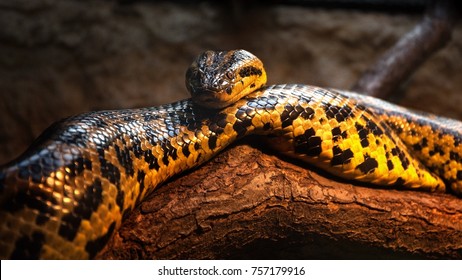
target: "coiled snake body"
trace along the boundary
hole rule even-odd
[[[340,177],[386,186],[433,191],[444,191],[447,187],[455,194],[462,194],[462,124],[456,121],[428,115],[421,115],[380,100],[351,93],[295,84],[264,86],[266,74],[260,61],[248,52],[239,50],[228,52],[206,52],[198,57],[187,71],[187,86],[194,98],[152,108],[93,112],[66,119],[53,125],[20,157],[0,170],[0,258],[92,258],[99,252],[120,225],[125,215],[157,186],[172,176],[206,161],[237,139],[250,134],[270,135],[275,137],[279,152],[304,160]]]

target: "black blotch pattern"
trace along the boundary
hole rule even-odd
[[[322,140],[319,136],[315,136],[315,129],[311,128],[305,131],[303,135],[300,135],[294,138],[294,149],[296,153],[305,154],[309,156],[315,156],[319,155],[322,151],[321,146],[320,147]]]
[[[450,155],[450,159],[455,161],[459,161],[457,162],[461,161],[461,158],[459,154],[455,152],[451,151],[449,155]]]
[[[120,172],[118,168],[114,165],[102,157],[99,157],[100,165],[101,169],[101,173],[103,177],[108,179],[111,183],[118,185],[120,181]]]
[[[96,211],[102,201],[102,187],[100,179],[95,179],[92,185],[88,186],[83,195],[80,199],[76,201],[77,205],[72,212],[63,216],[60,227],[58,231],[59,235],[65,238],[70,241],[73,241],[77,233],[81,223],[82,219],[87,219],[87,220],[91,217],[92,213]]]
[[[442,146],[440,145],[435,144],[432,150],[429,151],[429,155],[432,156],[436,154],[444,155],[444,151]]]
[[[336,120],[339,122],[341,122],[347,119],[352,113],[352,108],[348,105],[344,105],[336,116]]]
[[[460,145],[462,144],[462,140],[456,137],[457,138],[452,139],[454,140],[454,145],[456,148]]]
[[[158,163],[157,158],[152,154],[151,150],[147,149],[149,150],[144,151],[144,156],[145,162],[147,162],[149,166],[149,169],[159,170],[160,166]]]
[[[210,136],[208,140],[208,144],[210,149],[213,150],[216,148],[217,136],[214,134],[210,135]]]
[[[393,156],[398,156],[402,164],[402,167],[406,170],[408,167],[410,163],[408,158],[406,156],[402,150],[397,147],[393,147],[391,151]]]
[[[224,129],[227,124],[228,123],[226,119],[227,119],[227,114],[223,113],[219,113],[214,119],[215,120],[214,123],[216,123],[217,126],[222,129],[221,132]],[[213,131],[216,132],[217,134],[217,131]]]
[[[405,182],[405,180],[400,177],[398,177],[398,178],[394,184],[396,185],[394,186],[403,186]]]
[[[387,160],[387,166],[389,171],[393,170],[394,166],[393,162],[391,160]]]
[[[251,116],[248,115],[245,109],[239,109],[235,115],[237,119],[233,126],[233,128],[237,133],[239,138],[243,136],[244,136],[248,129],[252,124],[252,120]]]
[[[81,218],[71,213],[66,215],[62,218],[61,225],[59,229],[58,234],[63,237],[70,241],[73,241],[78,231],[78,229],[81,223]]]
[[[213,122],[211,123],[210,123],[209,127],[210,131],[216,134],[222,134],[224,130],[225,129],[217,124],[218,123]]]
[[[174,147],[170,145],[171,147],[170,151],[169,149],[169,154],[173,160],[176,160],[178,158],[177,149]]]
[[[383,130],[373,121],[369,119],[364,116],[363,115],[363,119],[367,120],[366,121],[366,128],[376,136],[379,136],[384,134]],[[388,133],[387,135],[392,139],[394,138]]]
[[[333,146],[333,154],[334,156],[337,155],[341,154],[343,151],[339,146]]]
[[[369,144],[369,142],[367,138],[368,133],[368,129],[365,127],[357,123],[355,125],[357,131],[360,138],[360,143],[363,148],[368,146]]]
[[[116,144],[115,149],[118,161],[122,167],[124,167],[126,172],[129,176],[133,176],[134,175],[134,171],[133,162],[131,158],[129,149],[128,148],[120,149]]]
[[[51,194],[36,186],[29,187],[27,184],[22,185],[21,183],[18,183],[18,191],[14,197],[5,201],[5,202],[1,204],[1,209],[7,212],[13,213],[21,210],[25,208],[35,209],[40,213],[37,219],[38,222],[43,223],[47,221],[50,216],[54,216],[56,212],[52,206],[58,204],[55,198]]]
[[[397,134],[401,134],[403,132],[403,128],[400,126],[396,125],[392,123],[390,124],[389,124]]]
[[[124,206],[125,192],[123,190],[119,189],[116,197],[116,203],[119,207],[121,212],[124,208]]]
[[[282,128],[285,128],[291,125],[293,120],[293,119],[290,118],[290,112],[293,111],[293,107],[290,105],[286,105],[285,109],[284,110],[281,114],[280,116],[282,124]]]
[[[423,147],[427,147],[428,145],[428,139],[425,137],[423,137],[421,141],[421,146]]]
[[[145,187],[145,186],[144,182],[146,173],[142,170],[139,170],[137,174],[137,180],[140,186],[139,188],[140,194],[142,193]]]
[[[248,67],[244,67],[239,71],[239,75],[242,77],[246,77],[255,75],[260,76],[262,75],[262,71],[259,69],[253,66],[246,66]]]
[[[373,158],[369,157],[366,156],[364,161],[355,168],[359,169],[362,173],[367,174],[373,172],[378,166],[378,162]]]
[[[173,159],[171,160],[176,160],[177,158],[177,152],[176,148],[173,147],[169,141],[164,141],[166,142],[162,143],[164,152],[163,154],[162,161],[164,164],[164,165],[168,165],[169,163],[169,156]]]
[[[366,107],[364,105],[360,104],[356,104],[356,108],[361,111],[367,110],[366,109]]]
[[[299,117],[301,117],[306,120],[311,119],[313,118],[315,113],[313,109],[311,107],[307,107],[305,108],[299,105],[293,106],[290,104],[286,104],[284,109],[280,116],[281,121],[282,125],[282,128],[288,127],[288,126],[292,125],[293,121]]]
[[[142,156],[144,156],[144,152],[141,147],[141,143],[139,139],[133,139],[133,145],[131,150],[132,150],[136,158],[141,159]]]
[[[368,145],[369,147],[369,143],[368,139],[364,138],[366,139],[361,139],[360,143],[363,148],[367,147]]]
[[[340,107],[335,105],[326,105],[324,109],[325,109],[326,117],[329,119],[333,119],[338,113],[340,111]]]
[[[78,157],[75,161],[74,165],[72,165],[68,166],[71,171],[71,175],[75,176],[79,175],[85,170],[91,170],[92,168],[92,164],[91,160],[88,159],[83,157]],[[72,173],[73,169],[75,173]]]
[[[344,105],[341,107],[334,105],[326,104],[324,107],[325,112],[328,119],[332,119],[335,118],[338,122],[342,122],[350,116],[352,112],[352,108],[348,105]]]
[[[417,143],[413,145],[412,144],[412,148],[416,151],[421,151],[422,149],[421,143]]]
[[[91,259],[93,259],[100,250],[103,249],[106,244],[109,240],[113,233],[115,229],[115,222],[113,222],[108,229],[108,231],[102,236],[94,240],[88,241],[84,249],[88,252],[90,260]]]
[[[408,158],[407,158],[403,152],[400,153],[400,157],[402,164],[403,168],[406,169],[408,168],[410,163]]]
[[[333,137],[333,141],[335,142],[339,140],[341,137],[341,131],[340,127],[334,127],[331,131]]]
[[[45,240],[45,235],[42,233],[37,231],[32,233],[31,237],[27,236],[23,236],[17,240],[16,240],[14,248],[15,248],[10,257],[10,259],[24,259],[22,260],[31,259],[39,259],[42,248]]]
[[[345,164],[349,163],[354,155],[351,149],[347,149],[344,151],[342,151],[339,147],[335,146],[334,147],[334,155],[331,161],[331,164],[332,166]]]
[[[173,112],[169,113],[170,118],[176,118],[175,122],[179,124],[186,124],[187,129],[191,131],[193,131],[200,130],[202,125],[201,121],[196,120],[196,119],[192,117],[196,115],[197,118],[199,118],[202,116],[206,118],[208,118],[216,114],[216,112],[212,111],[206,109],[201,107],[197,108],[194,107],[198,105],[194,104],[192,108],[188,107],[183,109],[184,110],[184,114],[178,115],[178,112]]]
[[[306,130],[303,135],[304,135],[305,139],[309,139],[311,137],[315,135],[316,131],[315,132],[314,128],[310,128]]]
[[[356,123],[355,126],[356,130],[357,130],[361,140],[362,139],[363,139],[367,137],[368,131],[368,130],[364,128],[365,127],[361,125]]]
[[[190,154],[189,145],[186,144],[182,146],[182,150],[183,154],[186,158],[189,157]]]
[[[322,151],[321,145],[322,141],[321,137],[317,136],[313,136],[308,139],[307,143],[309,147],[308,151],[305,153],[309,156],[318,156]]]
[[[310,107],[306,107],[301,113],[300,111],[300,116],[306,120],[311,119],[314,117],[315,113],[314,109]]]

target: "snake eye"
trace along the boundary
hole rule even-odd
[[[230,71],[226,72],[226,77],[231,80],[235,78],[235,76],[234,72]]]

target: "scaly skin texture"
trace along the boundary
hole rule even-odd
[[[461,172],[461,123],[452,120],[436,119],[429,126],[428,117],[414,114],[379,100],[364,98],[352,93],[340,92],[304,85],[273,85],[257,90],[224,109],[207,109],[189,99],[158,107],[139,109],[95,112],[81,115],[58,122],[42,134],[26,153],[0,170],[0,258],[27,259],[37,258],[52,259],[60,258],[71,259],[93,258],[105,245],[113,233],[119,228],[124,216],[160,184],[174,175],[202,164],[236,140],[249,134],[270,135],[278,151],[316,165],[337,176],[387,187],[400,187],[433,191],[444,191],[447,183],[455,193],[462,193]],[[247,70],[225,75],[239,84],[259,89],[266,80],[266,74],[244,64]],[[220,81],[225,95],[230,85],[225,81]],[[203,70],[187,74],[195,76]],[[253,75],[256,79],[247,81]],[[414,158],[410,152],[417,152]]]
[[[354,100],[359,104],[362,104],[374,113],[381,122],[388,126],[398,135],[400,140],[411,150],[412,154],[426,166],[442,178],[450,188],[452,192],[458,195],[462,195],[462,123],[454,120],[441,117],[426,113],[413,111],[378,99],[350,92],[344,92],[338,91],[336,92]]]

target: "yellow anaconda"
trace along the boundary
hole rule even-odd
[[[427,115],[421,115],[379,100],[350,93],[297,84],[266,85],[266,74],[260,61],[250,53],[241,50],[226,52],[205,52],[188,68],[186,85],[194,98],[157,107],[137,109],[93,112],[72,117],[54,124],[20,157],[2,168],[0,172],[0,257],[18,259],[29,258],[92,258],[100,251],[120,225],[125,215],[157,186],[175,174],[197,166],[211,158],[235,140],[249,134],[270,135],[279,140],[278,151],[304,160],[338,176],[379,185],[436,191],[444,191],[446,187],[456,194],[462,194],[462,124],[456,121]]]

